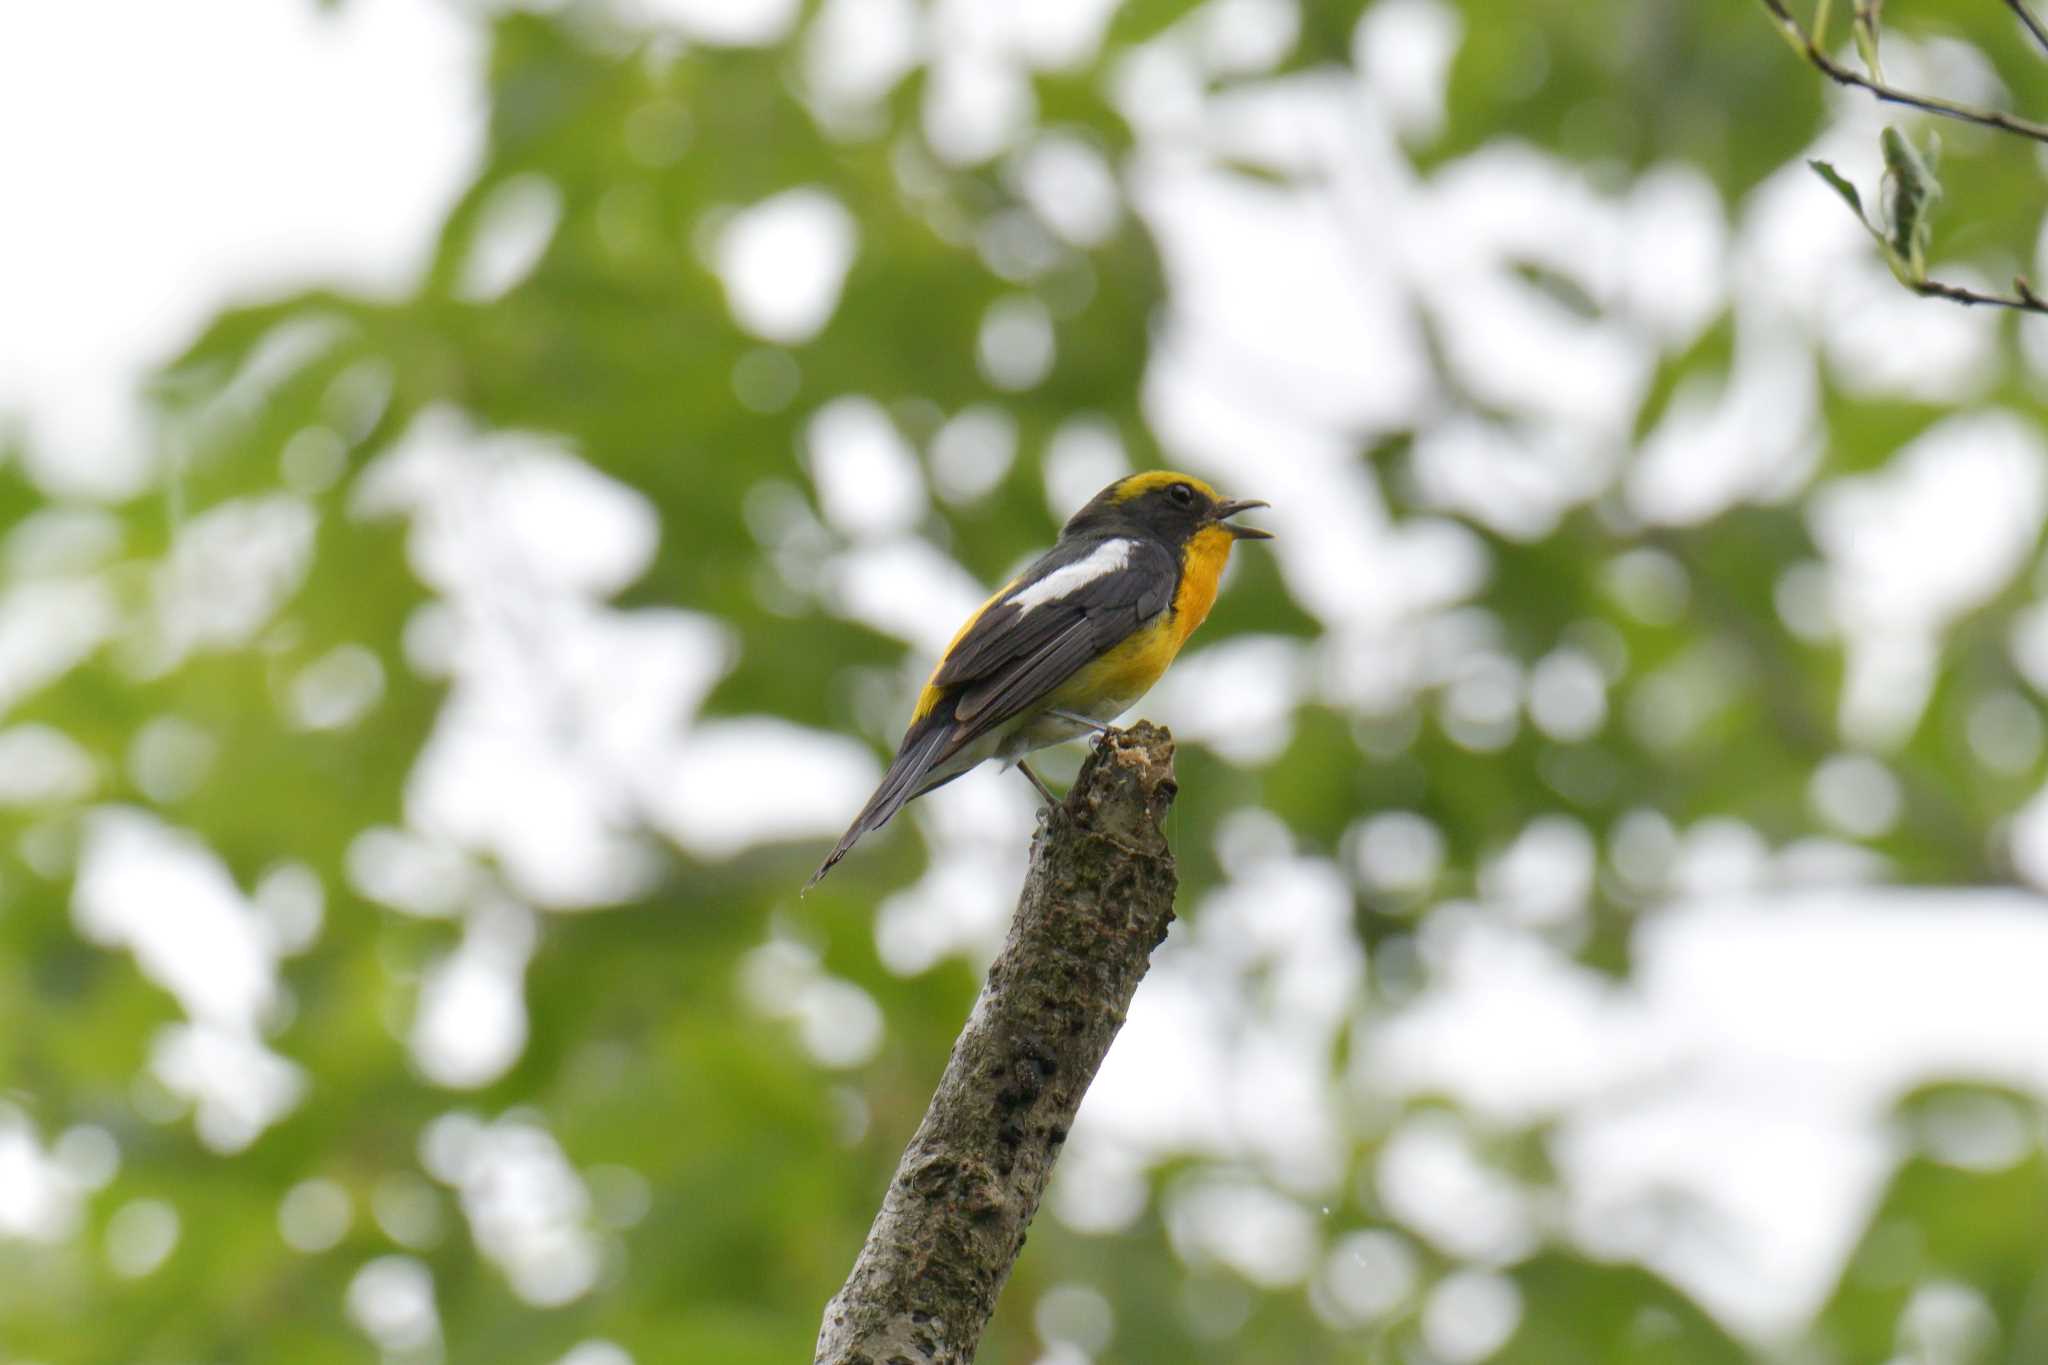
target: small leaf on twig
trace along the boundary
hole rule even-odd
[[[1831,163],[1817,159],[1809,159],[1807,163],[1814,172],[1838,193],[1868,229],[1869,223],[1865,216],[1858,190],[1848,179],[1839,173]]]
[[[1896,127],[1888,126],[1881,136],[1881,146],[1886,167],[1888,244],[1896,272],[1903,266],[1905,282],[1918,283],[1926,278],[1926,254],[1931,232],[1933,212],[1943,193],[1933,168],[1933,160],[1938,154],[1938,144],[1930,144],[1930,154],[1924,157]]]

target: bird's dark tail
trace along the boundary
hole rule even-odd
[[[852,848],[867,833],[882,826],[913,797],[925,791],[932,767],[941,759],[953,729],[949,705],[945,715],[933,714],[911,730],[873,794],[828,856],[805,884],[805,892],[818,883]]]

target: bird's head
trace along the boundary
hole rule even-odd
[[[1228,521],[1242,511],[1269,506],[1263,501],[1225,499],[1207,483],[1193,476],[1165,469],[1132,475],[1107,486],[1069,520],[1064,533],[1141,529],[1178,547],[1206,528],[1216,528],[1237,539],[1269,539],[1272,533]]]

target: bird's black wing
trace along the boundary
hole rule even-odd
[[[882,782],[810,882],[814,885],[864,834],[884,824],[906,802],[936,784],[931,774],[963,749],[1028,710],[1074,673],[1169,607],[1178,584],[1179,566],[1166,546],[1133,537],[1104,537],[1064,542],[1039,559],[985,604],[947,651],[927,685],[938,694],[933,704],[911,724]],[[1104,568],[1119,542],[1125,547],[1121,563]]]
[[[946,747],[949,755],[1028,710],[1080,668],[1116,645],[1170,606],[1178,580],[1178,567],[1167,548],[1149,540],[1127,537],[1108,537],[1059,547],[1032,566],[984,610],[948,652],[930,683],[953,700],[954,734]],[[1115,559],[1116,547],[1123,547],[1122,561],[1114,567],[1099,567]]]

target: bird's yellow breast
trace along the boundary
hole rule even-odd
[[[1106,703],[1112,716],[1148,690],[1166,670],[1195,629],[1206,619],[1216,599],[1220,578],[1235,539],[1227,530],[1205,526],[1193,536],[1184,554],[1181,578],[1172,606],[1073,675],[1047,702],[1051,706],[1099,716]]]

